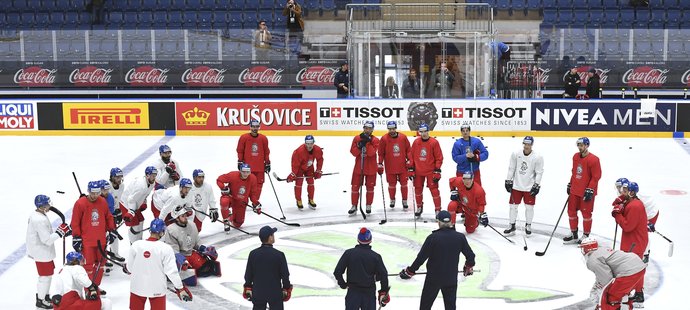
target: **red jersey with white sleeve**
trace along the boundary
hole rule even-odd
[[[462,177],[455,177],[450,179],[450,190],[457,190],[460,198],[460,203],[465,213],[475,215],[485,212],[486,198],[486,194],[481,185],[474,182],[470,188],[465,187]]]
[[[71,224],[73,235],[82,237],[84,246],[96,246],[99,239],[104,246],[106,243],[106,232],[115,229],[113,217],[109,210],[106,200],[99,195],[94,202],[89,201],[87,197],[82,197],[78,199],[74,206],[72,215]]]
[[[257,184],[256,177],[251,173],[246,179],[242,179],[239,171],[233,171],[217,177],[217,185],[222,189],[226,187],[229,187],[232,198],[246,203],[251,200],[254,205],[259,203],[257,195]]]
[[[167,282],[166,277],[171,281],[175,288],[180,289],[183,287],[177,268],[174,251],[171,246],[154,238],[135,241],[130,248],[127,263],[127,269],[131,272],[130,281],[130,290],[133,294],[144,297],[158,297],[165,296],[167,292]]]
[[[364,175],[375,175],[377,172],[377,152],[379,148],[379,140],[376,136],[370,135],[371,141],[366,144],[365,149],[364,171]],[[361,151],[358,146],[358,144],[361,140],[360,136],[356,135],[353,139],[351,146],[350,152],[355,158],[355,165],[353,171],[354,174],[360,174],[361,170]]]
[[[386,174],[401,174],[407,172],[406,165],[408,159],[408,155],[411,145],[406,135],[400,132],[398,132],[396,137],[391,137],[390,134],[386,134],[380,138],[378,153],[379,158],[378,162],[384,164],[385,168]]]
[[[599,158],[592,153],[588,153],[586,157],[581,157],[580,152],[573,154],[572,163],[573,161],[572,169],[572,173],[570,181],[571,187],[570,191],[573,196],[584,197],[584,193],[587,188],[590,188],[594,190],[594,195],[597,196],[597,191],[598,183],[601,177],[601,168]]]
[[[636,254],[641,258],[647,246],[648,242],[647,217],[644,205],[641,200],[635,198],[627,202],[626,202],[621,214],[616,214],[614,217],[618,225],[620,225],[622,232],[620,248],[622,251],[629,252],[632,244],[635,243],[635,247],[633,248],[632,252]]]
[[[411,147],[408,155],[415,170],[415,174],[418,176],[427,176],[432,174],[435,169],[441,169],[443,159],[443,155],[438,141],[433,136],[426,140],[421,137],[416,138]]]
[[[241,161],[249,165],[252,173],[258,172],[263,173],[265,164],[270,163],[269,155],[270,151],[268,144],[268,140],[266,136],[260,133],[256,136],[252,136],[251,133],[246,133],[239,137],[237,148],[237,153],[238,161]]]
[[[292,169],[292,173],[299,176],[300,172],[304,172],[304,175],[312,176],[315,171],[321,171],[323,164],[323,152],[321,147],[314,145],[312,151],[308,151],[306,145],[302,144],[293,152],[291,161]]]
[[[61,238],[55,233],[48,217],[46,214],[36,211],[30,217],[28,223],[26,238],[26,252],[29,257],[38,262],[52,262],[56,255],[54,242]]]

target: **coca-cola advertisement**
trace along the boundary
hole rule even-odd
[[[69,83],[78,87],[99,87],[108,86],[112,82],[114,69],[102,66],[88,65],[83,67],[73,69],[70,73],[68,79]]]
[[[280,85],[283,79],[283,72],[286,70],[283,68],[279,68],[271,67],[263,65],[255,66],[247,68],[241,71],[238,78],[238,82],[243,85],[252,87],[257,86],[276,86]]]
[[[295,81],[299,84],[305,86],[332,86],[333,84],[335,75],[339,68],[337,67],[328,67],[320,65],[314,66],[302,67],[296,75]]]
[[[650,66],[641,66],[626,70],[622,77],[622,83],[630,87],[639,87],[662,88],[666,83],[670,69]]]
[[[214,66],[201,65],[192,68],[188,68],[181,74],[181,82],[187,86],[196,87],[216,87],[221,86],[224,82],[227,69],[222,67],[222,65]]]
[[[151,65],[143,65],[141,66],[133,67],[126,72],[124,76],[124,82],[130,86],[141,87],[155,87],[167,85],[169,78],[168,73],[172,70],[169,68]]]
[[[597,75],[599,75],[600,79],[599,84],[600,82],[601,87],[604,87],[608,80],[609,74],[612,70],[608,68],[598,68],[593,65],[584,65],[576,68],[578,76],[579,75],[581,82],[581,87],[586,87],[590,77],[589,74],[591,69],[595,70]],[[564,80],[568,73],[567,70],[561,78]]]
[[[37,65],[33,65],[35,66],[31,66],[18,69],[14,74],[13,83],[21,87],[51,87],[55,85],[58,69],[52,68],[47,68]]]

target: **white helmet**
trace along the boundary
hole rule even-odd
[[[182,204],[184,205],[179,205],[175,207],[173,211],[171,211],[171,216],[173,219],[177,219],[178,217],[182,215],[187,215],[185,216],[189,217],[193,214],[191,210],[186,207],[186,205]]]
[[[582,254],[585,255],[590,252],[594,251],[598,249],[598,241],[592,237],[587,237],[585,238],[584,238],[579,246],[581,249]]]

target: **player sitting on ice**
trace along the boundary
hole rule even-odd
[[[193,216],[193,211],[187,211],[185,207],[181,205],[175,208],[171,213],[171,217],[176,221],[166,229],[166,233],[162,239],[165,243],[170,245],[174,250],[178,268],[183,283],[188,286],[197,286],[197,277],[205,277],[213,275],[217,276],[221,275],[220,263],[216,261],[217,257],[217,252],[213,246],[208,246],[200,245],[200,241],[196,226],[189,222],[189,218]]]
[[[177,186],[174,186],[157,192],[152,198],[153,204],[157,205],[162,207],[158,216],[158,218],[162,219],[167,223],[171,223],[172,218],[169,215],[176,206],[185,206],[188,212],[191,210],[193,203],[191,197],[188,195],[192,187],[192,181],[187,178],[182,178]]]
[[[251,169],[248,164],[244,163],[240,165],[240,171],[233,171],[218,177],[216,182],[221,191],[220,206],[226,232],[230,231],[231,224],[235,227],[239,227],[244,223],[246,208],[249,206],[247,202],[251,199],[253,205],[250,206],[255,213],[261,214],[261,205],[258,199],[258,193],[256,176],[251,173]]]
[[[66,255],[66,262],[57,276],[58,280],[55,287],[55,294],[51,299],[55,309],[70,310],[107,310],[111,309],[111,304],[108,299],[100,297],[98,286],[89,278],[86,271],[83,266],[85,262],[83,255],[78,252],[71,252]]]
[[[315,191],[314,180],[320,178],[322,174],[323,158],[323,153],[321,147],[315,145],[315,138],[311,135],[306,135],[304,144],[301,145],[293,152],[291,162],[292,170],[290,174],[287,178],[287,183],[295,181],[294,192],[297,206],[299,210],[303,210],[302,198],[302,185],[305,178],[307,183],[307,190],[309,207],[313,210],[317,207],[314,201],[314,193]]]
[[[468,234],[473,233],[480,223],[485,227],[489,224],[488,216],[484,211],[486,203],[486,195],[481,185],[473,182],[473,173],[470,171],[466,171],[461,178],[454,177],[450,179],[451,201],[448,206],[448,210],[451,215],[451,221],[454,226],[456,218],[456,213],[464,214],[465,218],[464,225]]]

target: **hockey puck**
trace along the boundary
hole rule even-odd
[[[427,223],[429,221],[425,220],[424,219],[423,223]]]
[[[632,149],[632,147],[629,147],[629,149]]]
[[[63,191],[57,191],[58,194],[65,194],[65,192]]]
[[[343,193],[346,193],[346,190],[343,190]]]
[[[528,250],[527,246],[525,246],[523,247],[524,251],[527,251]]]

